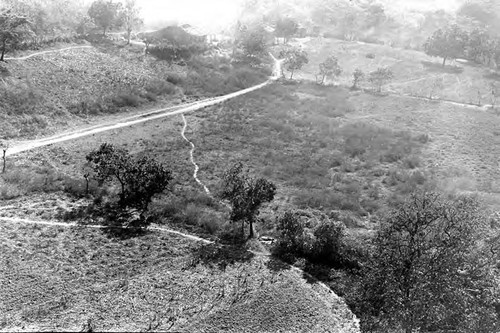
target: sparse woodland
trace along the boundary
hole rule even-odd
[[[146,32],[139,1],[96,0],[92,2],[4,0],[0,6],[0,127],[3,156],[0,180],[0,287],[0,329],[54,329],[211,332],[215,331],[368,332],[496,332],[500,330],[499,248],[498,161],[500,150],[497,104],[500,52],[496,7],[488,1],[470,1],[454,12],[436,10],[399,17],[397,4],[341,0],[292,1],[281,4],[267,0],[245,1],[238,19],[216,42],[190,32],[190,25],[174,25]],[[182,116],[174,115],[9,155],[19,141],[75,129],[141,118],[142,112],[160,113],[200,99],[229,94],[267,81],[262,88]],[[281,63],[281,77],[271,79],[275,56]]]

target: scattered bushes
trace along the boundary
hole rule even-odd
[[[175,94],[177,90],[175,85],[176,84],[169,81],[170,76],[168,76],[167,81],[161,80],[153,80],[147,83],[146,87],[145,85],[145,90],[149,93],[159,96],[167,95],[171,95]],[[173,81],[178,81],[175,79],[173,79]]]
[[[297,206],[304,209],[309,207],[315,209],[326,210],[333,209],[348,210],[363,215],[366,213],[360,203],[360,193],[359,191],[348,193],[348,190],[344,193],[342,189],[338,190],[326,189],[311,189],[309,190],[301,190],[297,192],[294,201]]]
[[[418,138],[414,138],[406,132],[394,132],[387,129],[364,123],[347,124],[341,128],[341,132],[344,138],[344,144],[343,149],[345,153],[352,158],[357,157],[364,161],[372,159],[378,160],[382,162],[394,163],[411,154],[418,145]]]
[[[176,73],[169,73],[167,76],[166,81],[169,82],[174,85],[180,85],[184,82],[184,78],[180,75]]]
[[[28,84],[18,84],[8,85],[7,84],[0,86],[0,109],[7,110],[7,115],[16,115],[33,114],[38,112],[40,106],[45,101],[41,94]]]
[[[271,72],[267,69],[263,68],[253,68],[246,65],[230,66],[224,61],[213,59],[212,60],[200,57],[196,57],[190,63],[191,70],[188,74],[187,78],[183,81],[182,86],[186,95],[208,93],[212,95],[220,95],[229,93],[249,87],[266,81]]]
[[[188,191],[180,193],[173,193],[161,201],[158,200],[153,202],[149,213],[152,219],[159,221],[164,221],[170,224],[199,233],[210,235],[217,235],[223,232],[223,226],[228,217],[220,211],[219,204],[206,194],[195,191]]]
[[[313,263],[318,263],[327,265],[336,268],[354,268],[358,266],[357,250],[352,249],[346,240],[345,231],[345,226],[342,222],[330,220],[326,215],[317,211],[309,210],[304,211],[287,211],[277,219],[277,225],[278,237],[276,245],[273,249],[273,253],[283,259],[292,263],[299,258],[304,258]]]
[[[135,107],[139,106],[141,104],[142,100],[138,95],[128,92],[130,93],[120,93],[115,96],[111,99],[112,103],[118,107],[127,107],[125,106]]]

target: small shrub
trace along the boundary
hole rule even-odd
[[[417,141],[423,144],[425,144],[431,141],[431,139],[429,135],[427,134],[421,134],[416,137],[416,139]]]
[[[167,76],[166,81],[175,85],[179,85],[183,84],[184,80],[184,78],[180,75],[176,73],[169,73]]]
[[[316,211],[299,211],[291,212],[287,211],[277,221],[278,238],[273,253],[288,262],[295,262],[297,258],[301,257],[306,259],[312,263],[319,263],[327,265],[329,267],[341,268],[348,267],[359,267],[355,253],[357,253],[346,240],[345,231],[345,226],[342,222],[336,221],[332,221],[325,215]]]
[[[414,169],[420,166],[421,161],[419,157],[414,155],[407,157],[403,160],[403,164],[405,168],[412,169]]]
[[[373,53],[368,53],[367,55],[366,53],[366,58],[371,59],[375,59],[376,55]]]
[[[341,265],[342,261],[342,242],[344,235],[345,226],[340,222],[334,222],[327,219],[327,220],[321,222],[314,230],[315,241],[312,252],[310,256],[314,261],[327,263],[330,265]]]
[[[148,101],[153,102],[157,101],[157,95],[153,93],[149,92],[145,92],[147,93],[144,93],[143,97],[147,99]]]
[[[141,98],[137,95],[133,93],[121,93],[111,98],[112,103],[118,107],[123,107],[127,106],[136,107],[140,105],[142,101],[141,102]]]
[[[152,80],[145,86],[145,90],[149,93],[150,93],[154,94],[158,96],[167,95],[172,95],[176,93],[176,86],[173,84],[169,82],[161,80]]]

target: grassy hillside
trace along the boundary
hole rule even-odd
[[[491,84],[499,85],[499,77],[487,68],[472,64],[451,63],[443,68],[441,65],[442,59],[429,57],[422,52],[389,47],[382,45],[343,41],[334,39],[319,38],[296,40],[295,45],[301,45],[309,54],[309,62],[302,71],[298,72],[296,77],[308,80],[315,80],[315,76],[319,71],[318,66],[330,55],[335,55],[339,60],[339,65],[343,68],[343,73],[335,82],[348,86],[352,86],[352,74],[356,68],[368,73],[380,67],[386,67],[392,70],[394,74],[394,78],[391,83],[386,86],[384,90],[402,94],[406,94],[414,96],[429,97],[433,85],[438,79],[442,81],[442,88],[436,89],[432,92],[433,98],[446,99],[459,102],[483,105],[492,103]],[[361,83],[361,87],[372,88],[367,81]]]
[[[178,236],[158,233],[149,233],[138,238],[128,239],[107,238],[101,231],[85,229],[3,223],[0,227],[2,249],[0,257],[0,299],[0,331],[11,331],[19,328],[30,331],[62,330],[78,331],[89,322],[94,331],[138,331],[142,330],[188,332],[274,332],[278,330],[293,332],[356,332],[352,316],[343,301],[318,285],[307,281],[287,266],[245,251],[229,252],[193,242]]]
[[[48,53],[22,60],[13,60],[0,64],[0,77],[3,83],[0,87],[0,129],[3,138],[32,137],[38,134],[47,134],[79,124],[95,117],[158,106],[162,107],[208,96],[220,95],[241,89],[265,81],[269,73],[265,70],[253,70],[243,66],[231,66],[229,59],[212,57],[198,57],[192,60],[187,67],[156,60],[150,56],[145,56],[142,47],[117,45],[108,40],[92,40],[93,44],[75,45],[77,49]],[[17,57],[33,53],[25,52],[13,55]],[[72,45],[61,45],[62,49]]]
[[[498,86],[498,76],[487,68],[470,64],[456,63],[441,67],[439,59],[431,58],[420,52],[398,49],[380,45],[341,41],[332,39],[313,39],[308,41],[300,42],[309,53],[310,61],[301,72],[297,72],[297,77],[313,81],[319,65],[330,54],[337,56],[344,73],[334,82],[347,86],[352,85],[352,73],[357,67],[367,73],[379,67],[389,67],[394,73],[394,80],[382,90],[396,94],[424,97],[424,101],[400,96],[380,96],[359,92],[351,94],[350,101],[358,112],[353,118],[396,129],[429,134],[431,141],[427,146],[422,157],[427,168],[432,168],[441,182],[446,183],[445,188],[459,188],[465,191],[477,191],[491,193],[496,193],[498,173],[497,163],[492,152],[497,147],[498,127],[498,113],[496,109],[483,110],[467,108],[436,101],[426,101],[432,90],[432,86],[436,79],[442,78],[443,86],[432,91],[432,98],[450,100],[473,105],[492,104],[491,84]],[[371,90],[370,84],[365,81],[360,86]]]

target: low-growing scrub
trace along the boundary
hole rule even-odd
[[[310,207],[324,211],[337,210],[351,211],[358,217],[376,213],[385,203],[388,197],[383,188],[393,187],[397,192],[396,184],[382,183],[389,169],[411,169],[419,171],[419,154],[423,139],[403,131],[397,131],[364,122],[347,122],[343,119],[355,108],[348,101],[349,91],[343,88],[311,86],[307,84],[290,87],[275,84],[242,97],[231,100],[221,106],[216,107],[199,118],[199,126],[194,136],[200,163],[206,173],[218,175],[223,172],[218,156],[223,156],[229,164],[241,158],[253,168],[281,187],[286,187],[287,201],[295,204],[302,208]]]
[[[304,258],[313,263],[323,264],[329,267],[338,268],[359,268],[360,263],[357,252],[347,240],[345,230],[345,226],[342,222],[329,219],[326,215],[320,212],[312,210],[293,211],[286,212],[277,219],[277,227],[278,237],[277,242],[273,249],[274,254],[288,262],[294,263],[298,258]]]
[[[151,218],[160,223],[206,235],[217,235],[228,218],[227,214],[220,206],[220,204],[211,197],[203,193],[194,190],[182,191],[178,190],[169,195],[161,200],[154,200],[151,206],[150,213]]]

